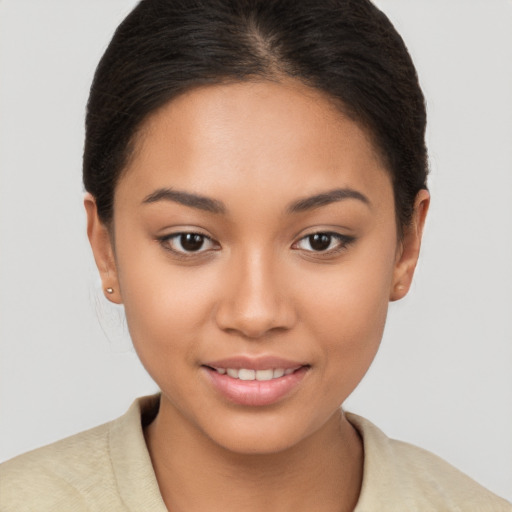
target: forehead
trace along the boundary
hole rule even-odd
[[[255,197],[260,192],[266,196],[284,200],[335,187],[358,187],[378,201],[384,196],[392,194],[389,176],[367,132],[344,114],[321,92],[291,81],[283,83],[264,81],[225,84],[196,88],[176,98],[148,118],[140,130],[133,156],[119,184],[116,195],[128,195],[135,200],[160,187],[172,187],[215,196],[240,195],[243,189],[249,189]]]

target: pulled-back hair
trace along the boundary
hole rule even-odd
[[[85,188],[96,198],[99,217],[108,225],[113,215],[113,200],[115,187],[132,151],[137,131],[148,116],[181,93],[200,85],[265,79],[278,80],[290,77],[326,93],[343,112],[366,129],[391,176],[393,185],[397,223],[400,233],[410,222],[416,193],[426,186],[428,167],[424,138],[426,122],[424,99],[413,63],[402,39],[386,16],[368,0],[142,0],[118,27],[95,73],[87,108],[83,177]]]

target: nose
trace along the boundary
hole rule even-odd
[[[284,281],[284,275],[270,257],[264,255],[262,251],[253,251],[230,262],[223,285],[223,289],[215,313],[217,325],[224,331],[237,334],[246,338],[255,339],[263,338],[271,333],[288,330],[292,328],[296,321],[296,314],[292,298],[287,296]]]

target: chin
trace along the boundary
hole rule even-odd
[[[238,455],[270,455],[284,452],[289,450],[298,444],[302,440],[300,436],[291,436],[287,432],[269,434],[261,429],[255,429],[251,432],[238,433],[234,435],[223,435],[214,440],[219,446],[228,451]]]
[[[228,451],[240,455],[270,455],[284,452],[290,450],[299,445],[314,434],[322,429],[322,424],[318,425],[304,422],[304,414],[302,418],[295,416],[285,416],[277,414],[269,414],[266,418],[262,412],[256,412],[244,418],[234,418],[228,423],[209,425],[207,436],[219,446]]]

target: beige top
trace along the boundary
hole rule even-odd
[[[125,415],[116,420],[20,456],[0,465],[0,512],[85,512],[100,511],[167,512],[160,493],[145,442],[142,427],[153,419],[160,398],[156,395],[136,400]],[[355,512],[445,511],[512,512],[512,505],[497,497],[456,469],[436,456],[412,445],[389,439],[369,421],[352,414],[346,416],[362,436],[365,456],[362,490]]]

